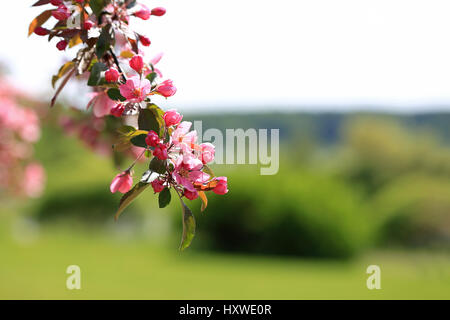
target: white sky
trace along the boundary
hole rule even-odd
[[[134,19],[141,31],[145,30],[152,41],[149,54],[165,51],[165,56],[159,66],[165,75],[173,80],[178,89],[177,94],[166,102],[164,107],[176,107],[184,111],[201,109],[207,111],[222,110],[222,106],[246,107],[243,111],[277,106],[287,109],[300,109],[319,110],[321,105],[334,105],[333,110],[347,110],[359,105],[373,105],[388,106],[390,110],[403,111],[440,109],[450,110],[450,1],[446,0],[237,0],[140,0],[150,7],[165,6],[168,12],[164,17],[153,17],[147,22]],[[50,92],[50,79],[61,63],[63,55],[54,48],[56,38],[49,46],[45,38],[34,36],[26,38],[28,24],[43,8],[29,8],[35,0],[8,1],[8,9],[0,10],[0,25],[2,32],[0,60],[7,64],[15,82],[33,91],[41,93]],[[73,57],[76,52],[68,50],[67,55]]]

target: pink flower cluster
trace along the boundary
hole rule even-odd
[[[214,146],[210,143],[205,143],[197,144],[197,131],[190,131],[192,122],[182,121],[182,116],[174,110],[169,110],[163,114],[166,130],[171,130],[172,133],[167,141],[163,141],[155,131],[149,131],[145,140],[149,150],[151,150],[154,157],[164,162],[166,169],[166,173],[159,175],[151,184],[155,193],[160,193],[165,187],[173,187],[180,195],[184,195],[188,200],[193,200],[199,197],[199,192],[212,190],[214,193],[222,195],[228,193],[227,181],[227,177],[213,177],[204,170],[206,165],[214,160],[215,150]],[[131,189],[133,182],[131,176],[130,170],[117,174],[110,186],[111,192],[118,192],[126,193]]]
[[[43,190],[45,182],[45,172],[42,166],[33,159],[33,145],[40,137],[40,123],[38,115],[33,109],[24,107],[19,101],[23,101],[26,96],[25,94],[17,90],[2,79],[0,82],[0,190],[24,195],[30,197],[36,197],[40,196]]]

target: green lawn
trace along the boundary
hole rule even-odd
[[[0,299],[164,299],[408,299],[450,299],[450,254],[390,252],[372,253],[350,262],[272,257],[256,257],[219,254],[201,254],[188,250],[183,253],[178,252],[175,243],[180,235],[171,235],[164,248],[140,236],[120,237],[107,230],[93,227],[89,233],[86,229],[65,226],[43,227],[33,241],[33,229],[17,227],[16,221],[26,213],[26,208],[2,202],[0,209]],[[46,132],[44,142],[37,150],[48,171],[47,195],[67,193],[76,188],[84,189],[92,185],[104,185],[106,189],[113,176],[117,173],[108,159],[95,156],[88,152],[74,139],[68,139],[50,132]],[[70,291],[66,287],[66,267],[73,264],[80,265],[82,289]],[[372,264],[381,266],[381,290],[367,290],[366,285],[366,267]],[[122,221],[109,229],[115,230],[124,225]],[[140,201],[148,212],[150,202]],[[166,211],[158,214],[171,214]]]
[[[450,256],[443,254],[417,253],[378,253],[347,263],[342,262],[272,257],[253,257],[211,254],[202,254],[191,252],[179,253],[175,247],[162,249],[142,239],[122,239],[103,233],[95,234],[60,228],[41,232],[40,236],[31,243],[25,244],[11,236],[8,225],[8,220],[3,213],[0,243],[1,260],[0,267],[0,299],[7,299],[166,299],[383,299],[450,299]],[[72,264],[81,266],[82,289],[70,291],[66,287],[66,267]],[[365,268],[371,264],[378,264],[381,268],[381,290],[367,290]]]

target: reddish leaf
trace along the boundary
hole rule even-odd
[[[38,1],[32,5],[33,7],[37,6],[41,6],[47,4],[51,2],[51,0],[40,0]]]
[[[28,36],[30,36],[34,31],[37,27],[42,26],[51,16],[51,12],[54,10],[46,10],[39,15],[30,23],[29,28]]]

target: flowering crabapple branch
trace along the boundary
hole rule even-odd
[[[152,16],[162,16],[167,12],[164,8],[158,7],[151,10],[146,6],[133,0],[39,0],[33,6],[51,5],[51,7],[43,12],[32,21],[29,28],[29,35],[48,36],[48,40],[59,39],[55,46],[60,51],[79,46],[75,59],[64,64],[52,79],[53,86],[60,82],[52,101],[52,107],[58,95],[71,78],[87,79],[87,85],[92,88],[91,98],[86,109],[92,109],[92,127],[99,119],[114,118],[122,122],[118,132],[120,138],[112,145],[116,152],[125,152],[131,148],[141,148],[132,164],[125,170],[117,174],[111,182],[110,191],[123,193],[115,218],[117,219],[124,209],[146,189],[150,186],[158,197],[159,208],[164,208],[170,203],[172,189],[179,196],[183,212],[183,233],[180,249],[185,249],[190,245],[195,233],[195,222],[194,215],[184,201],[200,198],[202,202],[202,212],[208,204],[206,193],[210,191],[222,195],[228,192],[227,177],[216,177],[207,164],[214,160],[215,149],[211,143],[197,144],[197,131],[191,131],[191,122],[182,121],[183,116],[173,109],[164,111],[152,102],[152,96],[159,95],[167,98],[174,95],[177,90],[170,78],[162,81],[163,75],[156,65],[161,60],[161,54],[147,61],[140,46],[150,46],[151,42],[149,38],[132,30],[131,23],[133,18],[148,20]],[[139,181],[133,187],[133,167],[143,156],[148,162],[148,170],[143,173]],[[89,125],[82,130],[88,141],[93,130]],[[53,27],[47,29],[43,25],[53,17],[56,21]],[[129,124],[137,117],[137,125]],[[65,122],[67,126],[74,124],[69,121]]]

